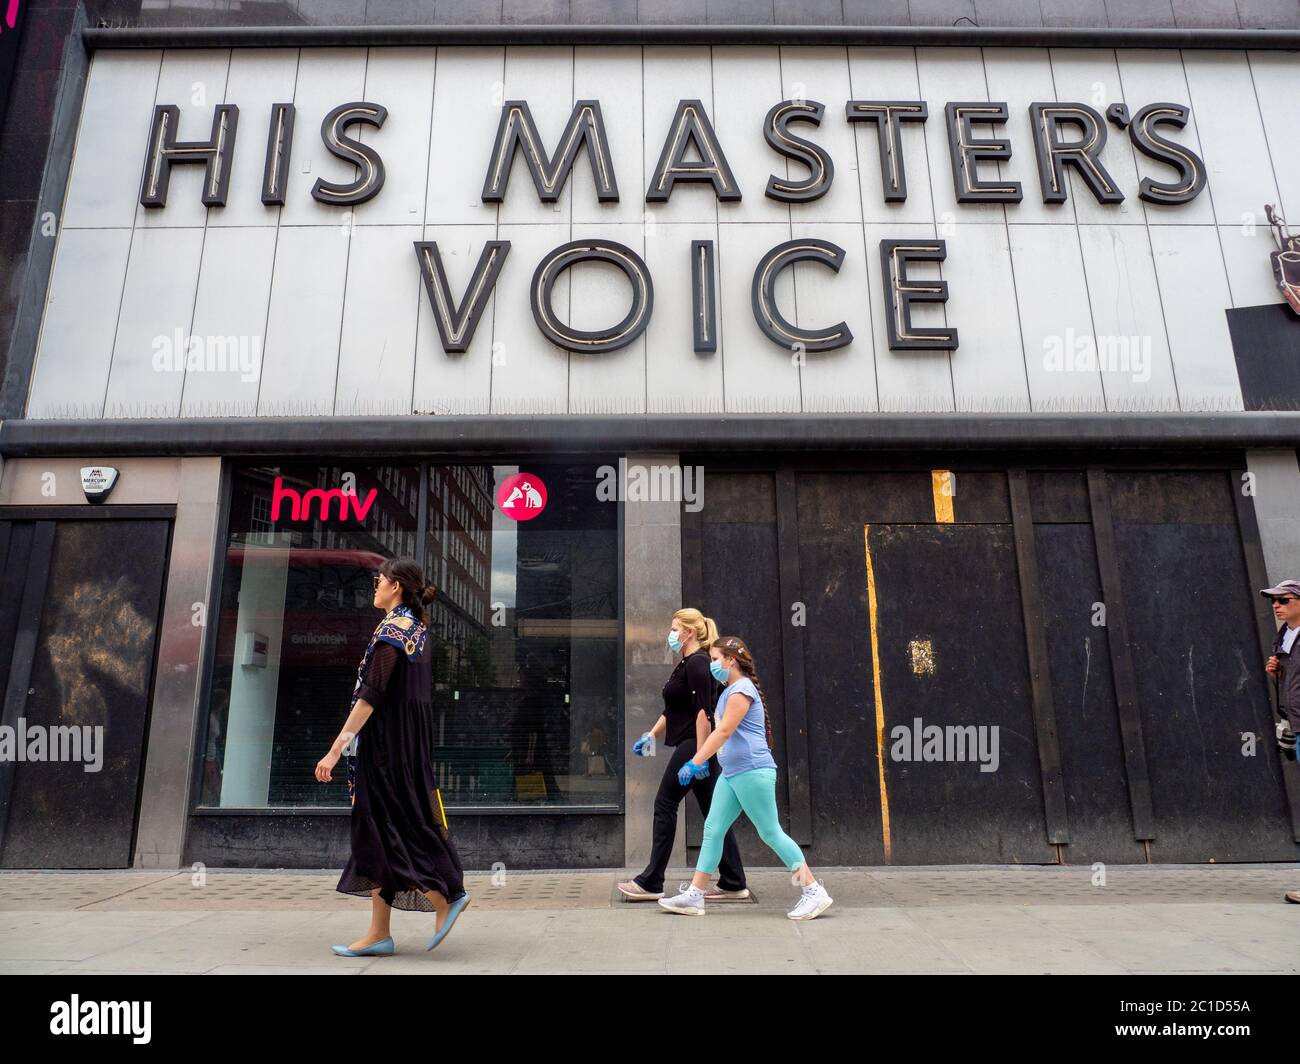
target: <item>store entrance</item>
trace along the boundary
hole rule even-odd
[[[134,519],[129,509],[91,519],[28,519],[29,509],[18,519],[0,519],[0,689],[4,695],[0,755],[0,868],[125,868],[131,865],[146,742],[164,578],[170,545],[170,519]]]

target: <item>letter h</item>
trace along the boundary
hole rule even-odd
[[[231,104],[220,104],[215,109],[211,136],[208,141],[177,141],[180,112],[176,105],[156,105],[146,150],[139,202],[147,208],[165,207],[172,164],[201,162],[206,167],[201,201],[208,207],[225,205],[230,180],[239,108]]]

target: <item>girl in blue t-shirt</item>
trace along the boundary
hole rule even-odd
[[[802,887],[801,898],[787,917],[798,920],[816,918],[832,904],[832,898],[813,875],[799,846],[780,827],[775,796],[776,763],[772,755],[771,729],[751,653],[738,637],[715,639],[709,647],[712,675],[724,686],[715,711],[718,726],[679,771],[681,785],[707,774],[709,760],[716,752],[723,775],[715,787],[695,874],[688,889],[674,897],[659,900],[659,905],[672,912],[688,915],[705,915],[705,891],[711,875],[717,871],[724,836],[743,810],[765,843],[774,850]]]

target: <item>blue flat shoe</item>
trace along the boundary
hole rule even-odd
[[[336,955],[348,957],[393,955],[395,951],[394,939],[389,937],[356,951],[340,945],[331,946]]]
[[[446,936],[462,911],[469,906],[470,896],[466,893],[450,904],[447,917],[441,930],[434,935],[426,949],[431,950],[439,944]]]

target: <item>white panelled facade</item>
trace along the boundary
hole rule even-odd
[[[728,412],[1131,412],[1237,410],[1243,406],[1224,310],[1281,302],[1270,272],[1264,204],[1278,204],[1300,219],[1300,144],[1294,119],[1300,64],[1284,52],[976,48],[596,47],[514,47],[99,50],[92,60],[28,402],[30,418]],[[1065,204],[1043,204],[1028,105],[1051,100],[1084,102],[1096,110],[1166,101],[1191,107],[1186,129],[1159,128],[1205,160],[1207,188],[1185,206],[1154,206],[1137,198],[1139,179],[1170,180],[1173,170],[1136,152],[1126,132],[1109,123],[1102,159],[1126,200],[1101,205],[1072,170]],[[569,353],[538,332],[529,303],[530,280],[542,255],[569,240],[616,239],[646,260],[655,288],[650,326],[633,344],[606,354]],[[504,101],[527,100],[547,150],[554,150],[577,99],[599,99],[621,199],[600,204],[584,149],[556,203],[541,203],[519,151],[503,203],[484,203],[480,194]],[[202,166],[173,166],[165,208],[139,205],[145,143],[155,105],[177,105],[180,140],[206,141],[219,103],[240,107],[227,206],[202,206]],[[916,308],[914,325],[957,328],[956,351],[893,351],[887,344],[881,239],[945,239],[948,260],[910,273],[948,282],[948,304]],[[781,272],[775,291],[779,312],[804,329],[846,321],[854,342],[833,352],[790,353],[762,335],[750,305],[754,265],[772,246],[801,236],[829,240],[846,250],[839,274],[807,261]],[[701,100],[743,193],[740,202],[718,202],[708,184],[679,184],[667,204],[644,201],[679,99]],[[453,295],[461,298],[486,240],[509,240],[512,246],[467,352],[443,352],[412,245],[437,240]],[[1005,126],[975,125],[976,136],[1010,139],[1012,159],[980,165],[981,176],[1021,182],[1021,203],[959,203],[955,192],[943,108],[948,101],[1007,101]],[[761,124],[774,103],[806,98],[826,105],[821,127],[795,122],[790,131],[826,147],[836,167],[830,193],[805,205],[780,203],[763,195],[770,173],[799,180],[806,170],[767,146]],[[384,159],[386,184],[374,199],[346,209],[310,197],[315,181],[349,182],[356,169],[325,150],[320,122],[337,104],[363,100],[388,108],[386,124],[348,129]],[[585,264],[561,274],[551,296],[559,316],[577,329],[597,329],[622,319],[631,294],[621,273]],[[845,120],[847,100],[926,100],[929,120],[901,125],[907,202],[884,203],[875,126]],[[690,241],[715,242],[718,350],[692,350]],[[284,206],[260,202],[270,106],[291,101],[297,110]]]

